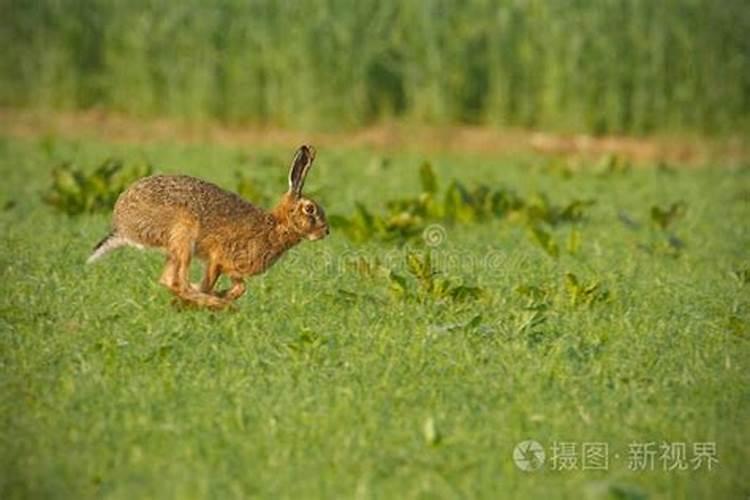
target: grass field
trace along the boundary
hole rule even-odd
[[[375,239],[355,244],[336,231],[326,241],[302,244],[263,277],[255,278],[233,312],[219,313],[177,309],[157,282],[163,257],[126,248],[91,267],[83,265],[92,245],[108,231],[107,213],[68,216],[41,202],[53,167],[69,160],[89,171],[110,155],[131,162],[149,161],[157,171],[193,173],[234,190],[238,170],[254,181],[264,194],[283,191],[290,151],[173,144],[129,145],[47,139],[0,139],[0,498],[21,498],[748,498],[750,486],[746,469],[750,459],[750,252],[750,169],[712,165],[684,170],[680,165],[614,168],[598,165],[565,167],[553,160],[520,156],[516,159],[446,155],[439,157],[340,148],[322,149],[306,186],[331,214],[351,215],[358,201],[375,213],[389,200],[419,193],[418,166],[430,160],[442,190],[455,178],[468,185],[506,186],[527,200],[539,191],[560,207],[574,199],[595,200],[577,221],[546,228],[560,255],[552,258],[519,217],[509,216],[468,223],[439,223],[440,238],[428,247],[416,237],[403,246]],[[408,279],[404,263],[408,251],[423,253],[428,249],[443,278],[483,291],[462,301],[416,292],[410,298],[393,293],[393,282],[355,270],[355,258],[381,262]],[[715,443],[718,464],[664,472],[660,444],[686,442],[687,460],[695,458],[694,444]],[[549,459],[540,470],[519,471],[511,457],[516,444],[528,438],[542,443]],[[583,470],[583,444],[608,443],[607,470]],[[660,450],[647,470],[630,470],[635,444],[652,442]],[[560,470],[551,459],[555,443],[575,443],[576,470]],[[684,213],[658,226],[668,208],[679,201]]]

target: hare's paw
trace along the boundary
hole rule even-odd
[[[213,310],[222,310],[228,307],[231,303],[231,301],[212,295],[199,292],[192,289],[176,294],[175,299],[179,306],[191,308],[205,308]]]
[[[205,294],[201,294],[196,300],[198,306],[206,308],[213,310],[223,310],[231,305],[231,301],[226,300],[212,295]]]
[[[232,301],[236,300],[242,296],[245,292],[247,288],[243,280],[239,279],[234,279],[232,285],[229,289],[219,292],[219,296],[228,301]]]

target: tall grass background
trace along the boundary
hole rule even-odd
[[[269,0],[128,0],[1,0],[0,106],[71,110],[97,108],[141,116],[165,115],[193,120],[216,119],[231,123],[247,122],[306,128],[350,128],[394,119],[429,124],[469,123],[603,133],[686,132],[732,134],[750,132],[750,4],[745,0],[510,0],[506,1],[372,0],[300,0],[292,2]]]

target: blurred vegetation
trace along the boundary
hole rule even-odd
[[[120,193],[136,180],[149,175],[154,171],[151,165],[143,163],[131,165],[125,168],[122,161],[114,159],[107,159],[93,171],[89,173],[79,169],[67,162],[53,169],[51,173],[52,179],[51,187],[42,195],[43,202],[69,215],[76,215],[86,213],[106,212],[112,209]]]
[[[431,124],[470,123],[604,133],[671,131],[734,133],[750,130],[750,4],[745,0],[680,0],[520,1],[382,1],[304,0],[292,2],[230,0],[167,2],[152,0],[117,2],[91,0],[0,0],[3,17],[0,40],[4,48],[0,63],[0,105],[60,109],[104,108],[136,115],[166,115],[192,119],[216,118],[228,122],[252,122],[306,128],[345,128],[395,118]]]
[[[421,165],[419,172],[422,191],[416,196],[386,201],[385,213],[374,213],[361,202],[356,202],[353,215],[330,214],[329,220],[333,227],[354,242],[359,243],[373,239],[402,245],[421,239],[429,246],[440,244],[445,236],[443,224],[447,226],[480,222],[493,218],[503,218],[520,222],[528,227],[532,235],[549,254],[557,255],[556,247],[546,230],[565,223],[577,223],[585,219],[585,210],[596,203],[593,199],[574,199],[565,205],[559,206],[552,203],[546,194],[539,193],[524,199],[512,189],[506,187],[492,188],[484,183],[470,188],[457,179],[453,179],[442,194],[439,190],[439,181],[430,163],[426,162]]]

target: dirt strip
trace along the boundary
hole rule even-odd
[[[532,153],[577,158],[596,159],[606,155],[619,155],[641,165],[663,162],[687,166],[697,166],[712,163],[735,165],[750,162],[750,145],[739,138],[714,139],[695,137],[596,137],[585,135],[562,135],[513,129],[497,129],[486,127],[428,127],[399,124],[382,125],[346,132],[310,132],[254,126],[231,126],[205,121],[198,123],[159,118],[139,119],[109,112],[94,111],[63,113],[0,109],[0,134],[13,137],[33,138],[53,135],[69,139],[92,139],[120,143],[145,143],[176,142],[217,144],[231,146],[260,146],[292,148],[306,141],[321,147],[361,147],[390,151],[411,151],[508,156]]]

